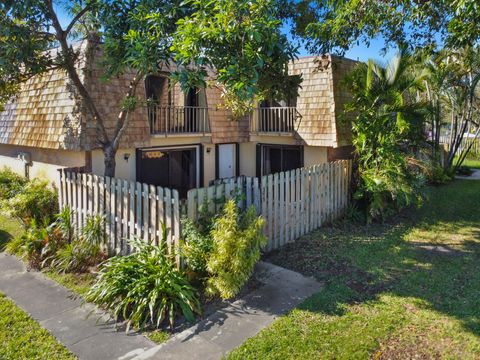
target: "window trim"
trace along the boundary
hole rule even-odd
[[[264,157],[264,147],[274,147],[284,149],[296,149],[300,151],[300,167],[304,167],[304,145],[279,144],[271,143],[258,143],[256,151],[256,174],[260,179],[263,175],[264,165],[263,161]]]
[[[160,150],[164,151],[179,150],[196,150],[196,188],[203,186],[203,144],[189,144],[187,145],[156,146],[150,147],[137,148],[135,154],[136,160],[136,181],[140,182],[138,178],[141,178],[141,151],[149,151]]]

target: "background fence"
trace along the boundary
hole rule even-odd
[[[243,208],[253,205],[265,220],[264,232],[268,239],[267,250],[273,250],[319,227],[340,217],[348,204],[351,173],[351,161],[342,160],[265,176],[260,179],[253,177],[243,177],[221,180],[208,187],[188,190],[186,202],[179,199],[178,191],[135,182],[87,174],[82,174],[64,170],[60,171],[60,208],[69,205],[75,212],[74,222],[77,229],[84,225],[87,215],[104,214],[106,218],[106,230],[110,248],[118,253],[125,254],[130,251],[125,239],[136,237],[152,241],[156,244],[161,244],[162,239],[163,223],[168,229],[166,248],[170,252],[179,244],[181,230],[180,213],[194,220],[198,219],[204,205],[211,212],[219,211],[225,200],[239,195],[240,203]]]
[[[464,137],[461,142],[459,147],[459,151],[462,151],[472,145],[470,149],[470,154],[472,155],[479,156],[480,154],[480,139],[476,139],[472,137]],[[450,146],[450,140],[451,142],[450,136],[445,135],[441,135],[440,138],[440,143],[443,144],[447,145],[447,148],[451,147]]]

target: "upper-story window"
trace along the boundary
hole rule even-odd
[[[167,106],[172,105],[173,100],[172,91],[170,84],[170,79],[165,76],[157,76],[151,75],[146,77],[145,83],[146,97],[149,101],[150,100],[152,105],[160,105]]]
[[[194,87],[183,93],[178,84],[173,84],[167,75],[163,76],[151,75],[146,78],[145,83],[146,98],[148,99],[148,113],[150,126],[152,134],[170,134],[193,133],[204,133],[209,131],[207,104],[205,89]]]
[[[256,121],[256,131],[263,132],[271,132],[286,133],[294,131],[298,114],[296,108],[296,98],[290,98],[292,99],[280,100],[264,100],[259,104],[258,113]]]

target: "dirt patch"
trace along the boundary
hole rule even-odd
[[[371,356],[371,359],[380,360],[430,360],[443,358],[447,354],[452,358],[462,359],[464,356],[463,351],[448,338],[443,337],[438,333],[438,329],[434,326],[423,329],[411,325],[403,329],[400,334],[389,339],[380,345],[379,349]],[[414,312],[417,310],[409,310]]]

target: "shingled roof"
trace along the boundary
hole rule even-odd
[[[75,89],[65,71],[57,69],[34,77],[24,83],[16,97],[5,106],[5,110],[0,113],[0,144],[5,144],[52,149],[83,150],[90,150],[99,146],[96,140],[95,122],[84,106],[82,101],[76,94]],[[116,126],[116,120],[120,105],[133,74],[127,74],[107,82],[101,80],[102,72],[97,64],[101,54],[98,46],[94,56],[89,57],[85,56],[88,42],[84,41],[76,46],[79,51],[79,60],[76,66],[80,77],[104,119],[105,126],[109,135]],[[134,146],[144,140],[148,130],[147,116],[144,110],[138,109],[132,115],[131,125],[123,137],[122,146]]]
[[[0,113],[0,143],[7,144],[54,149],[65,149],[78,150],[80,146],[81,102],[75,96],[66,73],[62,70],[57,69],[34,77],[22,84],[20,91],[14,99],[5,106],[5,110]],[[82,53],[84,45],[79,45]],[[85,63],[81,60],[80,65]]]

